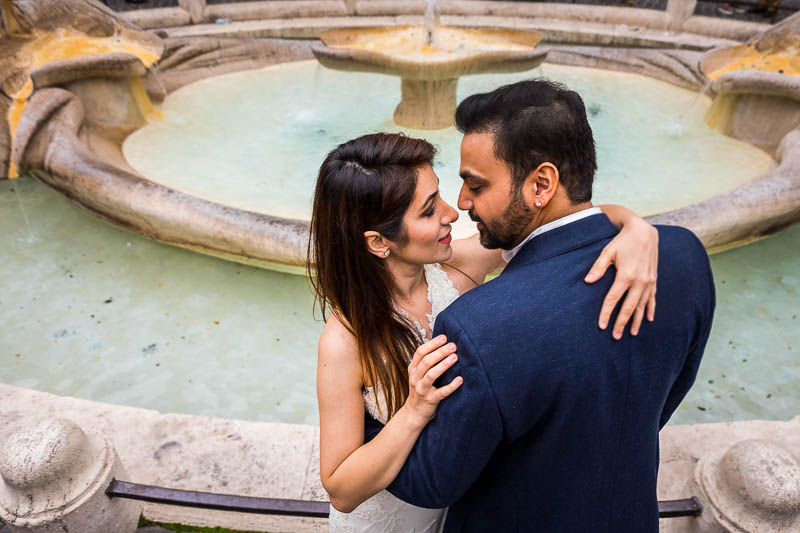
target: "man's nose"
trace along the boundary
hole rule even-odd
[[[469,197],[469,192],[466,184],[462,184],[459,194],[457,204],[458,208],[464,211],[469,211],[474,207],[472,201]]]

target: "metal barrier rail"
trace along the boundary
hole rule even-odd
[[[327,518],[329,514],[329,502],[264,498],[172,489],[134,483],[112,479],[105,493],[110,497],[126,498],[154,503],[198,508],[260,514],[321,518]],[[658,501],[659,518],[666,518],[700,516],[702,507],[696,496],[689,499],[662,501]]]
[[[105,493],[110,497],[125,498],[155,503],[198,508],[242,512],[247,513],[322,518],[327,518],[329,514],[329,502],[278,499],[232,495],[164,488],[122,481],[112,479]]]

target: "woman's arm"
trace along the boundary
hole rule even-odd
[[[654,320],[658,251],[658,233],[656,229],[633,212],[619,205],[600,205],[601,209],[621,232],[604,249],[585,278],[586,283],[592,283],[602,278],[608,268],[613,264],[617,269],[615,280],[604,301],[598,322],[601,329],[606,329],[612,313],[621,299],[625,297],[613,329],[613,336],[618,339],[632,317],[631,334],[637,335],[646,310],[648,321]],[[451,278],[462,293],[484,280],[488,274],[502,268],[505,264],[502,259],[500,250],[487,250],[478,242],[480,237],[476,234],[468,238],[453,241],[453,257],[445,264],[454,267],[456,273]]]
[[[420,433],[434,414],[439,401],[461,386],[460,377],[440,389],[433,388],[433,382],[456,361],[455,346],[447,343],[443,336],[421,346],[417,351],[409,367],[410,394],[408,399],[372,441],[364,444],[364,410],[361,369],[353,336],[333,317],[326,326],[320,339],[317,378],[317,389],[320,414],[320,455],[321,479],[334,507],[343,512],[350,512],[367,499],[387,487],[401,469]]]
[[[616,339],[620,339],[627,323],[633,317],[631,324],[631,335],[637,336],[646,311],[648,321],[653,321],[655,316],[658,255],[658,231],[643,219],[628,209],[617,205],[602,205],[601,208],[615,226],[622,231],[605,247],[585,278],[586,283],[593,283],[602,278],[609,266],[614,263],[617,270],[614,281],[603,303],[598,323],[600,329],[606,329],[612,313],[623,296],[626,296],[617,316],[612,335]]]

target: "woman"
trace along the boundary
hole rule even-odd
[[[430,340],[437,314],[461,294],[482,282],[489,273],[504,266],[499,250],[485,250],[476,236],[451,242],[450,227],[459,214],[438,196],[438,179],[431,168],[435,150],[428,142],[395,134],[372,134],[349,141],[332,150],[320,168],[313,206],[309,252],[309,274],[326,324],[320,339],[317,381],[320,422],[321,480],[332,501],[330,525],[332,531],[437,531],[443,522],[444,510],[422,509],[402,502],[384,490],[396,476],[426,423],[434,416],[438,403],[462,385],[459,377],[437,389],[432,383],[457,361],[456,347],[441,337]],[[626,306],[637,303],[632,334],[636,334],[646,305],[650,321],[654,310],[655,283],[624,284],[619,278],[652,279],[656,264],[657,234],[650,225],[621,207],[604,207],[605,212],[622,231],[606,248],[591,272],[597,280],[612,261],[618,266],[618,277],[601,312],[600,324],[606,323],[619,297],[627,290]],[[364,444],[364,410],[386,425],[371,442]],[[619,334],[632,313],[625,311],[613,330]]]

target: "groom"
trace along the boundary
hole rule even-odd
[[[693,233],[678,227],[659,227],[658,316],[636,335],[617,341],[596,326],[595,318],[614,277],[612,272],[591,286],[583,282],[584,275],[617,230],[590,201],[596,164],[594,142],[581,97],[560,85],[535,79],[466,98],[457,108],[456,125],[463,134],[460,174],[464,181],[458,204],[477,222],[483,246],[504,249],[508,265],[498,278],[466,293],[437,317],[434,335],[443,333],[458,346],[459,362],[439,380],[447,384],[458,374],[465,379],[460,389],[441,403],[436,418],[428,424],[389,491],[409,503],[432,508],[449,506],[445,532],[657,532],[658,526],[656,483],[659,461],[658,434],[693,383],[709,333],[714,309],[714,287],[706,251]]]

